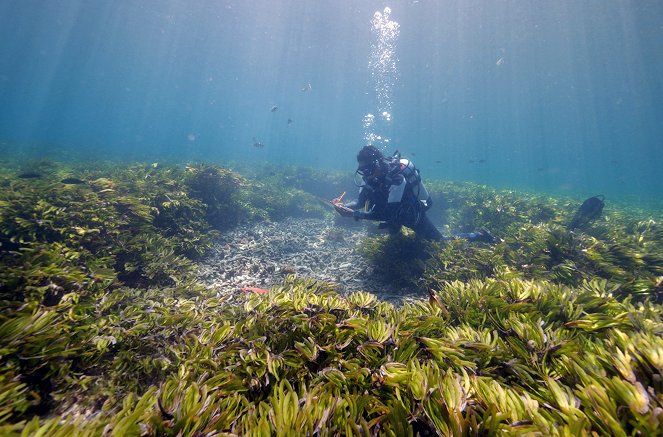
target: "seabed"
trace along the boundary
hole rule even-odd
[[[439,205],[432,218],[442,223],[446,234],[486,227],[498,238],[496,244],[472,243],[460,239],[439,243],[425,242],[406,230],[396,237],[378,233],[373,225],[339,219],[319,198],[331,198],[346,190],[349,176],[299,168],[269,168],[267,179],[212,165],[61,163],[46,161],[4,165],[0,169],[0,435],[79,435],[399,435],[658,435],[663,421],[663,322],[663,233],[661,209],[643,209],[607,200],[602,216],[578,229],[567,226],[583,199],[499,190],[474,184],[430,181],[430,190]],[[264,295],[239,290],[243,286],[270,288]]]

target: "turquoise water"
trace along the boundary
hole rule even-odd
[[[3,156],[14,158],[88,159],[272,162],[354,171],[356,150],[378,135],[384,151],[398,150],[415,161],[425,178],[471,181],[502,187],[586,196],[604,194],[608,197],[649,201],[662,198],[663,186],[663,3],[657,0],[473,1],[234,1],[61,1],[7,0],[0,2],[0,138]],[[372,26],[376,11],[385,16],[385,7],[392,9],[387,21],[398,24],[390,40]],[[374,60],[387,53],[390,64],[380,66]],[[368,113],[377,117],[372,125],[365,125]],[[389,119],[380,116],[388,107]]]

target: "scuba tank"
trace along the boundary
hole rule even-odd
[[[397,150],[391,157],[386,159],[389,169],[387,178],[391,179],[391,183],[397,186],[404,185],[399,206],[390,221],[395,223],[404,225],[413,229],[419,224],[425,213],[432,205],[431,198],[422,181],[419,171],[411,160],[402,158]]]
[[[413,195],[419,202],[423,208],[423,211],[427,211],[432,205],[432,200],[421,179],[420,173],[412,161],[406,158],[402,158],[400,152],[396,151],[391,157],[389,162],[391,170],[389,175],[401,175],[405,180]]]

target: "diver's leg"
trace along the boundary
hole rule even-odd
[[[384,230],[386,229],[389,234],[392,235],[396,235],[400,233],[401,231],[402,225],[400,225],[388,222],[383,222],[378,225],[378,229]]]
[[[420,237],[427,239],[440,241],[446,239],[436,227],[424,213],[418,223],[413,229]]]

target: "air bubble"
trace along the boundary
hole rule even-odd
[[[388,143],[390,139],[387,135],[392,119],[392,96],[394,87],[399,75],[397,65],[399,60],[396,56],[395,47],[400,30],[400,26],[397,22],[390,20],[391,8],[386,7],[381,11],[375,11],[371,24],[375,39],[372,44],[369,62],[369,70],[374,89],[378,113],[381,119],[376,123],[374,116],[370,113],[364,116],[364,137],[368,144],[372,144],[376,139],[383,143]],[[378,136],[375,131],[387,131]]]

